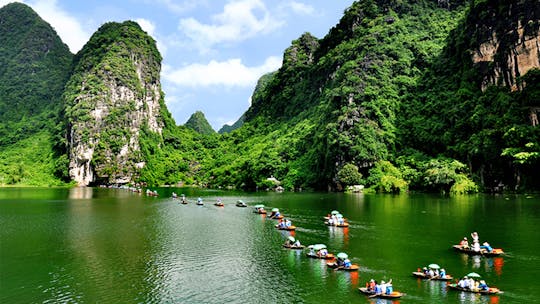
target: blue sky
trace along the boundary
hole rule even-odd
[[[276,70],[281,66],[283,51],[304,32],[309,32],[320,39],[339,21],[345,9],[352,4],[354,0],[295,0],[291,1],[271,0],[126,0],[122,1],[112,0],[81,1],[71,0],[25,0],[20,1],[30,6],[45,20],[51,24],[73,53],[79,51],[93,33],[105,22],[132,20],[137,21],[146,32],[153,36],[163,57],[161,80],[167,106],[177,124],[184,124],[195,111],[202,110],[213,128],[217,130],[226,123],[232,124],[249,108],[251,95],[260,75]],[[14,1],[0,0],[0,6]]]

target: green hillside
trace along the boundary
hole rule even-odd
[[[73,56],[51,26],[40,18],[30,7],[20,3],[12,3],[0,8],[0,153],[2,161],[0,168],[0,185],[12,184],[35,185],[61,185],[67,171],[67,164],[63,155],[62,144],[63,128],[58,115],[62,109],[61,97],[64,85],[69,75],[71,61]]]
[[[197,111],[193,114],[192,114],[184,126],[193,130],[201,134],[211,134],[215,133],[215,131],[211,126],[207,120],[203,112],[199,111]]]

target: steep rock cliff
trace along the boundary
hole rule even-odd
[[[482,74],[482,89],[484,90],[490,85],[503,85],[517,90],[519,85],[517,81],[518,77],[524,76],[529,70],[540,67],[540,2],[535,0],[521,0],[519,1],[493,1],[481,2],[472,9],[467,19],[467,33],[472,40],[470,53],[474,64]]]
[[[94,183],[127,183],[136,179],[145,162],[140,152],[140,138],[142,129],[160,134],[163,127],[161,116],[163,100],[159,77],[161,65],[161,57],[156,47],[155,41],[149,36],[134,22],[127,21],[123,23],[108,23],[103,25],[76,56],[74,62],[74,71],[67,85],[64,97],[66,105],[66,117],[68,122],[69,176],[80,185],[88,185]]]

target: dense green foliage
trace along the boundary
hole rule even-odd
[[[0,147],[10,144],[27,137],[44,128],[48,128],[54,120],[60,107],[60,97],[69,72],[72,56],[68,48],[61,40],[49,24],[44,21],[29,7],[20,3],[12,3],[0,8]]]
[[[12,3],[0,8],[0,153],[3,164],[0,170],[0,184],[49,185],[60,185],[66,179],[64,174],[67,170],[65,152],[62,148],[61,139],[64,131],[59,116],[62,108],[61,95],[70,70],[71,61],[73,56],[51,26],[40,18],[30,7],[20,3]]]
[[[192,129],[199,133],[208,135],[211,134],[215,133],[215,131],[211,126],[207,120],[203,112],[199,111],[197,111],[193,114],[192,114],[184,126],[188,128]]]
[[[53,150],[52,141],[48,131],[44,130],[30,135],[5,149],[0,149],[0,186],[12,185],[25,186],[62,186],[68,184],[63,180],[55,176],[63,176],[67,172],[56,172],[57,168],[63,168],[67,170],[66,157],[57,157]],[[64,161],[63,165],[57,163]]]

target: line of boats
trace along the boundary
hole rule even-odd
[[[447,273],[436,264],[431,264],[422,269],[418,268],[417,271],[412,272],[413,276],[419,279],[439,281],[446,281],[448,289],[466,292],[489,295],[502,293],[502,291],[494,287],[488,287],[479,274],[473,272],[468,274],[455,283],[450,283],[455,278]],[[307,246],[306,256],[309,258],[327,260],[326,266],[331,269],[345,271],[358,271],[360,267],[356,264],[351,264],[346,253],[341,252],[336,255],[329,253],[325,244],[315,244]],[[382,280],[380,285],[376,281],[372,280],[366,283],[366,287],[357,288],[360,292],[371,298],[396,299],[406,295],[399,291],[394,291],[392,287],[391,280],[387,284]],[[278,208],[272,208],[270,213],[265,209],[265,205],[261,204],[253,205],[253,213],[264,215],[270,219],[279,220],[275,227],[277,230],[296,231],[296,226],[292,225],[290,219],[284,217]],[[479,255],[489,257],[504,255],[503,249],[495,248],[476,250],[462,244],[457,245],[453,245],[452,248],[461,253],[471,255]],[[333,210],[328,215],[323,218],[325,225],[334,227],[347,228],[349,224],[346,218],[337,210]],[[287,249],[292,250],[305,250],[306,246],[300,244],[300,242],[292,236],[288,236],[287,240],[282,246]],[[244,201],[238,200],[234,206],[244,208],[248,206]],[[219,199],[214,205],[224,208],[224,204]],[[184,195],[181,196],[181,204],[187,204],[188,202]],[[202,199],[198,198],[197,204],[202,205]]]

